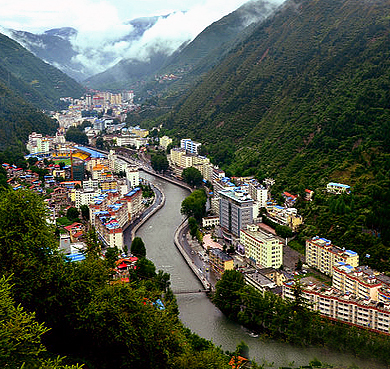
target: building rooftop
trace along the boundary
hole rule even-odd
[[[228,197],[233,200],[237,202],[244,203],[253,203],[253,199],[247,194],[247,192],[241,190],[227,189],[226,190],[222,190],[218,192],[220,195]]]

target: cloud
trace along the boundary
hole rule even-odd
[[[76,60],[97,73],[102,71],[113,65],[123,58],[147,61],[153,51],[170,55],[184,43],[192,40],[209,25],[235,10],[246,2],[246,0],[208,0],[195,2],[187,11],[174,11],[166,17],[161,16],[153,27],[145,31],[141,38],[133,41],[126,41],[122,39],[132,31],[131,26],[105,20],[104,24],[99,23],[98,27],[88,24],[79,29],[79,34],[72,42],[78,53]]]
[[[128,58],[140,60],[147,60],[151,52],[155,51],[171,54],[184,43],[192,40],[206,27],[244,4],[248,0],[167,0],[163,2],[159,0],[72,0],[61,1],[45,0],[13,0],[3,3],[0,15],[0,24],[5,27],[39,33],[51,28],[70,27],[77,29],[78,33],[71,41],[74,48],[78,54],[73,60],[81,64],[89,74],[98,73],[113,65],[123,58]],[[161,16],[155,25],[146,31],[141,38],[131,40],[128,36],[135,29],[127,22],[141,16],[168,15],[168,17]],[[271,0],[280,4],[283,0]]]

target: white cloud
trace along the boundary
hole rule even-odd
[[[93,73],[101,72],[124,57],[131,58],[146,59],[152,50],[172,53],[184,42],[192,41],[205,27],[244,4],[248,0],[136,0],[68,0],[64,1],[42,0],[0,0],[1,9],[0,16],[0,26],[37,33],[51,28],[64,27],[75,27],[78,31],[78,36],[71,41],[79,55],[75,58]],[[166,15],[170,14],[167,18],[161,17],[153,27],[146,31],[141,39],[134,42],[123,41],[123,37],[129,34],[132,30],[132,26],[126,23],[130,20],[144,16]]]

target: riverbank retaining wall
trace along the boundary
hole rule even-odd
[[[187,225],[187,219],[185,219],[179,226],[176,230],[174,236],[174,243],[177,248],[189,266],[190,268],[199,280],[203,286],[205,290],[210,290],[211,286],[210,284],[203,275],[201,275],[198,269],[191,258],[184,249],[180,241],[181,237],[179,237],[180,234],[184,229]]]

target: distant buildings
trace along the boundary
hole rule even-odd
[[[159,145],[165,150],[167,150],[167,148],[171,143],[172,145],[172,138],[169,138],[168,136],[164,136],[159,139]]]

